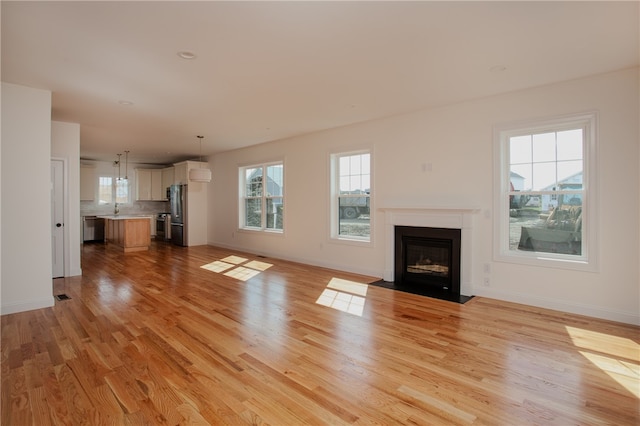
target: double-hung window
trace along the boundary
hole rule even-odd
[[[371,154],[369,150],[355,152],[332,154],[331,159],[331,189],[331,217],[332,239],[370,242],[371,218],[370,214],[371,200]]]
[[[284,165],[282,161],[271,163],[240,167],[240,228],[244,229],[282,232],[284,228]]]
[[[104,205],[113,203],[124,204],[129,203],[129,183],[127,179],[121,178],[115,178],[108,176],[100,176],[98,180],[99,188],[99,204]]]
[[[583,114],[539,122],[508,126],[496,129],[496,164],[495,185],[497,189],[495,203],[495,258],[499,260],[550,266],[557,266],[592,270],[596,268],[596,206],[595,153],[596,119],[595,114]]]

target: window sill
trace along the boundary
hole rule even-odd
[[[238,232],[242,233],[253,234],[261,234],[265,235],[282,236],[284,235],[284,231],[278,230],[274,230],[258,228],[240,228],[239,227]]]
[[[341,237],[331,237],[329,241],[331,243],[363,247],[373,247],[373,240],[366,240],[349,238]]]
[[[566,258],[554,257],[552,253],[530,253],[498,254],[494,255],[494,261],[547,268],[563,269],[587,272],[598,272],[598,264],[593,260],[589,261],[581,258],[575,260]]]

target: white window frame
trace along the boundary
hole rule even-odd
[[[597,176],[597,112],[587,112],[539,120],[499,125],[494,128],[494,217],[493,256],[495,261],[499,261],[537,266],[590,271],[594,272],[598,270],[598,236],[597,229],[598,207],[597,197],[598,193]],[[511,189],[509,185],[509,138],[514,136],[572,129],[579,127],[583,128],[583,189],[584,193],[582,215],[582,255],[575,255],[539,252],[515,251],[509,249],[509,193]]]
[[[105,205],[117,203],[120,205],[127,204],[131,204],[131,198],[130,183],[127,179],[121,178],[116,178],[112,176],[105,176],[103,175],[98,177],[98,205]],[[111,195],[109,202],[102,202],[101,195],[100,191],[102,187],[101,182],[104,179],[110,179]],[[126,201],[118,201],[117,193],[118,189],[118,185],[123,185],[126,189]]]
[[[374,214],[373,216],[374,206],[373,188],[374,172],[374,162],[373,149],[369,148],[361,148],[348,151],[334,152],[329,155],[330,182],[329,186],[330,190],[329,199],[330,237],[330,241],[348,244],[373,246]],[[339,216],[339,158],[348,156],[359,155],[361,154],[369,154],[370,161],[369,165],[370,175],[370,190],[368,195],[370,212],[369,217],[369,237],[363,237],[344,235],[339,234],[340,221]]]
[[[285,224],[286,218],[283,219],[282,229],[267,228],[267,211],[266,207],[268,199],[281,198],[283,206],[285,203],[285,190],[286,186],[285,181],[285,165],[284,160],[277,160],[275,161],[239,166],[238,171],[239,175],[239,204],[238,229],[244,231],[261,232],[275,234],[283,234],[285,229]],[[275,165],[281,165],[283,170],[283,182],[282,195],[276,196],[269,195],[266,190],[263,182],[262,193],[260,197],[247,197],[246,188],[246,169],[256,169],[261,168],[263,177],[267,176],[267,168]],[[247,226],[246,221],[246,207],[245,200],[249,198],[261,199],[261,224],[259,227],[255,226]]]

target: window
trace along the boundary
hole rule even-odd
[[[99,204],[101,205],[113,203],[114,201],[119,204],[129,203],[129,183],[127,179],[117,179],[107,176],[101,176],[99,179]]]
[[[500,128],[496,133],[497,152],[495,185],[499,189],[496,193],[495,256],[499,260],[589,269],[595,268],[595,196],[595,114],[585,114],[525,125]]]
[[[371,155],[368,150],[356,152],[336,154],[331,156],[332,181],[331,216],[332,238],[345,240],[362,241],[370,241],[371,220],[370,216],[371,188]]]
[[[99,177],[99,203],[100,205],[112,203],[113,198],[112,183],[113,178],[109,177]]]
[[[241,196],[241,207],[240,228],[283,232],[284,194],[284,167],[282,162],[265,164],[240,168]]]

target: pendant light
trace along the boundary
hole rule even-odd
[[[117,179],[118,181],[121,180],[121,155],[123,154],[118,153],[117,155],[118,159],[115,163],[117,164],[118,168],[118,177]]]
[[[207,183],[211,181],[211,170],[207,168],[202,168],[202,140],[205,136],[196,136],[199,140],[200,146],[200,163],[198,168],[193,168],[189,170],[189,180],[196,182],[203,182]]]
[[[126,150],[125,151],[125,175],[124,179],[128,181],[128,155],[130,151]]]

